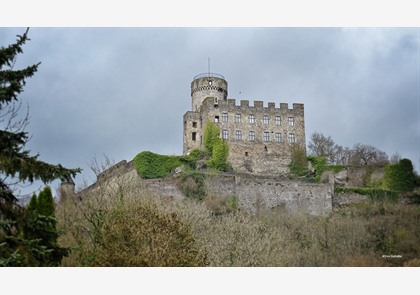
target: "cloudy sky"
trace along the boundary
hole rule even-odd
[[[316,131],[332,137],[337,144],[350,147],[357,143],[370,144],[384,151],[390,156],[397,152],[403,157],[410,158],[419,172],[420,128],[419,44],[420,28],[316,28],[264,27],[208,28],[199,27],[169,28],[160,27],[150,28],[40,28],[36,27],[29,30],[30,39],[24,47],[24,53],[17,58],[16,69],[41,62],[38,72],[28,81],[21,99],[29,104],[31,120],[27,130],[33,137],[28,146],[33,153],[40,153],[40,159],[52,163],[60,163],[67,167],[82,167],[83,173],[77,176],[76,183],[81,184],[84,179],[92,184],[93,175],[87,166],[95,155],[100,161],[106,155],[115,161],[130,160],[139,152],[147,150],[163,154],[182,154],[182,115],[191,108],[190,85],[195,75],[208,71],[208,57],[211,71],[222,74],[229,83],[228,97],[236,99],[261,100],[265,102],[304,103],[307,143],[311,134]],[[14,42],[17,34],[24,34],[25,28],[2,27],[0,31],[0,46],[6,46]]]

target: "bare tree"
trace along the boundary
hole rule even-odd
[[[399,163],[399,162],[401,159],[401,155],[397,152],[395,153],[391,156],[390,161],[391,164],[395,164]]]
[[[389,163],[388,156],[386,153],[373,146],[365,144],[358,143],[353,146],[352,153],[350,163],[354,165],[362,165],[364,166],[374,164],[384,164]]]
[[[351,149],[347,147],[343,147],[339,145],[336,145],[335,148],[335,162],[336,164],[347,165],[350,163],[351,153],[352,155]]]
[[[309,141],[308,147],[312,155],[325,157],[326,158],[328,162],[333,163],[335,162],[335,147],[336,145],[331,136],[326,137],[321,133],[315,132],[311,135],[310,139],[310,143]]]

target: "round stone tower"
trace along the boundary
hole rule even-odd
[[[205,98],[210,97],[214,97],[216,104],[218,100],[226,100],[228,93],[228,83],[222,75],[214,73],[203,73],[195,76],[191,84],[192,110],[196,112],[200,111],[201,105]]]

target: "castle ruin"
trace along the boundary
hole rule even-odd
[[[271,101],[265,107],[263,101],[254,101],[252,107],[247,100],[241,100],[238,106],[235,99],[228,99],[228,83],[222,75],[211,73],[206,73],[195,76],[191,84],[192,110],[186,112],[183,118],[183,154],[188,155],[194,148],[203,149],[203,133],[206,122],[214,122],[220,129],[220,136],[228,143],[229,149],[228,161],[236,172],[264,176],[285,176],[289,171],[289,165],[291,161],[291,146],[298,144],[305,148],[304,104],[294,103],[290,110],[287,103],[280,103],[278,107]]]

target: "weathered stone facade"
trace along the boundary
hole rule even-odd
[[[305,139],[304,104],[293,103],[293,108],[289,109],[287,103],[280,103],[277,108],[274,102],[269,102],[265,107],[263,101],[254,101],[252,106],[248,100],[241,100],[238,106],[235,99],[227,99],[227,83],[222,76],[215,74],[197,75],[191,85],[191,91],[193,111],[189,111],[183,116],[184,127],[183,154],[187,154],[196,148],[203,148],[203,132],[206,122],[214,122],[221,130],[220,136],[228,143],[229,147],[228,161],[236,172],[267,176],[274,176],[285,175],[289,170],[288,166],[291,161],[291,146],[299,143],[302,147],[306,146]]]

